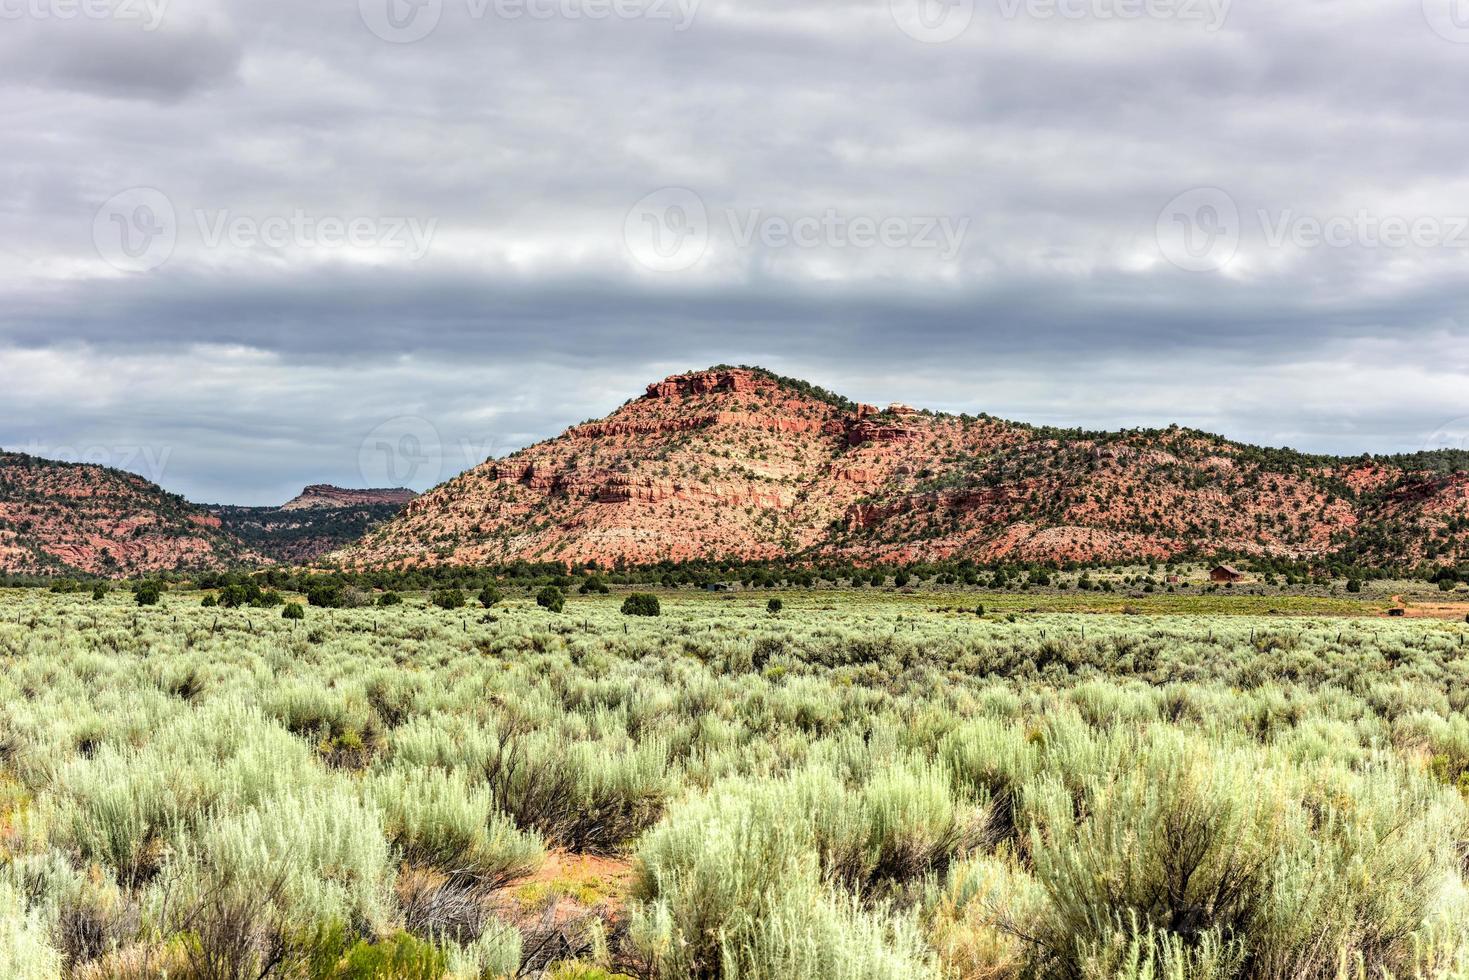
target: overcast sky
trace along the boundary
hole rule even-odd
[[[612,409],[662,375],[721,362],[760,364],[856,397],[1085,427],[1191,424],[1253,442],[1344,454],[1465,444],[1469,429],[1469,147],[1461,104],[1469,83],[1469,11],[1448,0],[311,0],[0,0],[0,446],[128,467],[200,502],[279,503],[309,482],[427,485]]]

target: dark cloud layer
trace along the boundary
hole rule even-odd
[[[235,3],[116,0],[67,18],[82,0],[0,0],[0,134],[0,444],[125,464],[195,498],[264,503],[317,480],[357,483],[398,475],[422,485],[611,409],[657,374],[724,361],[758,362],[858,396],[1092,427],[1185,421],[1257,441],[1331,452],[1410,450],[1456,438],[1469,414],[1465,273],[1469,270],[1469,187],[1457,95],[1469,80],[1469,47],[1441,0],[1405,4],[1083,0],[840,0],[623,0],[619,18],[600,0],[483,0]],[[373,447],[407,438],[435,447],[410,469],[382,465]],[[939,43],[946,28],[973,9],[967,30]]]

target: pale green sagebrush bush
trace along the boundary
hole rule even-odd
[[[7,884],[0,882],[0,975],[10,980],[60,980],[62,973],[62,962],[60,954],[50,943],[48,936],[48,925],[40,914],[28,909],[23,895]]]
[[[797,778],[794,782],[772,785],[724,784],[699,799],[686,802],[675,816],[648,834],[639,850],[640,869],[636,892],[642,903],[634,915],[633,932],[640,949],[668,976],[782,977],[917,977],[934,974],[934,965],[907,918],[864,911],[841,893],[824,885],[816,830],[798,807],[834,791],[818,777]]]
[[[522,833],[494,805],[486,786],[470,786],[462,776],[438,770],[409,770],[395,769],[371,777],[368,790],[381,809],[385,834],[401,858],[410,863],[435,867],[452,877],[464,879],[484,888],[496,888],[534,870],[544,856],[540,841],[533,835]]]
[[[271,891],[291,921],[302,927],[340,923],[364,923],[379,929],[391,921],[391,890],[395,872],[380,810],[350,787],[334,787],[297,796],[278,797],[236,813],[220,814],[200,831],[197,841],[186,849],[187,867],[210,870],[211,875],[241,886]],[[208,877],[192,883],[198,889],[208,889]]]

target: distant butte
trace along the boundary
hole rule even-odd
[[[404,488],[347,489],[327,484],[306,486],[301,493],[279,508],[285,511],[370,505],[405,505],[418,495],[414,491]]]

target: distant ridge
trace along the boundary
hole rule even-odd
[[[416,492],[405,488],[377,489],[347,489],[327,484],[318,484],[305,487],[299,495],[280,507],[285,511],[371,505],[383,505],[402,506],[416,497]]]
[[[1469,452],[1443,451],[1387,457],[1331,457],[1255,447],[1185,428],[1096,432],[1038,427],[982,416],[952,416],[897,404],[876,408],[759,368],[723,366],[664,378],[605,418],[573,426],[562,435],[471,469],[421,497],[406,489],[354,489],[314,484],[281,507],[199,507],[130,472],[0,451],[0,573],[129,576],[251,565],[325,561],[350,567],[502,564],[520,560],[644,564],[705,558],[833,560],[872,564],[968,557],[981,562],[1113,562],[1203,556],[1266,556],[1382,567],[1444,566],[1469,562]]]
[[[278,507],[217,506],[210,510],[223,522],[223,528],[265,561],[292,564],[309,563],[327,553],[351,543],[374,527],[398,514],[418,494],[406,488],[376,489],[349,489],[327,484],[314,484],[306,487],[293,499]]]
[[[239,539],[222,530],[220,518],[135,474],[96,465],[59,462],[19,453],[0,452],[0,571],[12,574],[129,576],[177,570],[213,568],[257,559]]]
[[[1458,562],[1469,556],[1469,453],[1431,453],[1387,458],[1314,456],[1283,449],[1261,449],[1182,427],[1109,433],[1043,428],[981,416],[952,416],[895,404],[883,408],[858,404],[805,382],[751,367],[723,366],[666,377],[604,419],[573,426],[559,437],[476,467],[409,503],[400,515],[330,558],[351,565],[499,564],[520,560],[642,564],[702,558],[831,558],[873,563],[944,559],[1106,562],[1222,554],[1338,559],[1370,565]]]

